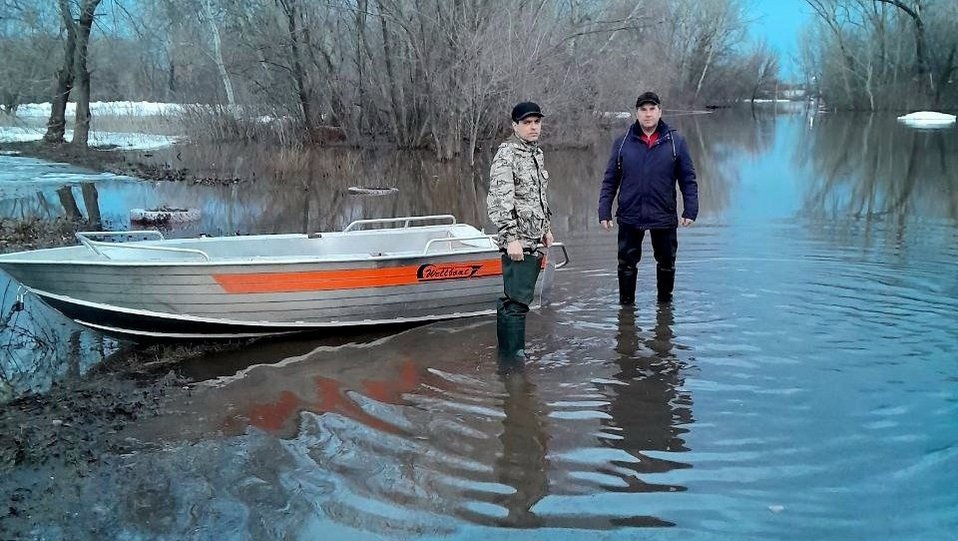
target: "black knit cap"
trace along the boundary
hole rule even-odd
[[[645,104],[652,104],[658,106],[662,103],[661,102],[657,94],[653,92],[644,92],[638,96],[635,107],[638,108]]]
[[[542,117],[544,116],[538,104],[531,102],[520,102],[512,109],[511,117],[514,122],[518,122],[523,119],[529,116],[535,116]]]

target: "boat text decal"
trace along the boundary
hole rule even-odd
[[[417,276],[418,280],[423,281],[457,279],[466,279],[474,277],[481,269],[483,265],[475,264],[424,264],[420,266],[417,272]]]
[[[228,293],[235,294],[260,293],[274,293],[341,290],[402,286],[435,281],[491,277],[501,275],[501,259],[486,260],[383,267],[291,272],[239,273],[212,274],[213,279]]]

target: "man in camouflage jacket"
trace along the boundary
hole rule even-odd
[[[497,333],[501,370],[521,366],[525,359],[525,317],[534,296],[534,290],[541,266],[543,254],[537,249],[542,245],[549,247],[553,241],[550,224],[550,211],[547,198],[548,173],[544,166],[543,153],[538,144],[543,114],[537,104],[523,101],[514,107],[512,113],[513,135],[499,146],[491,167],[487,206],[490,219],[497,227],[500,250],[504,252],[502,259],[504,294],[497,303]]]

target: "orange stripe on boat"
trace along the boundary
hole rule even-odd
[[[501,275],[501,261],[497,259],[466,262],[432,263],[417,265],[375,268],[376,269],[354,269],[319,271],[230,274],[214,274],[213,278],[226,292],[238,294],[340,290],[400,286],[432,281],[457,280],[486,277]]]

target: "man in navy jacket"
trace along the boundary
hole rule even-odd
[[[634,304],[637,265],[641,257],[641,246],[645,231],[649,230],[657,269],[658,302],[671,302],[674,283],[678,225],[689,226],[696,220],[698,211],[698,190],[694,168],[685,139],[661,120],[660,98],[654,92],[645,92],[638,97],[636,103],[636,121],[625,134],[615,140],[600,190],[598,212],[601,225],[607,231],[612,229],[612,201],[618,196],[617,219],[619,227],[618,238],[618,273],[620,304]],[[680,221],[676,208],[676,181],[682,194],[684,210]]]

